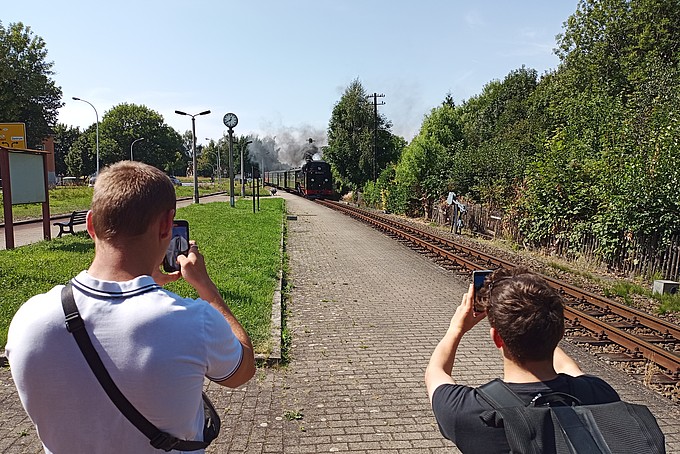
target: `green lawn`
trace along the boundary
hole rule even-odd
[[[85,186],[59,186],[49,190],[51,216],[68,213],[77,210],[89,209],[92,197],[92,188]],[[13,220],[17,221],[42,217],[42,209],[41,204],[22,204],[12,206]],[[200,179],[199,184],[199,196],[220,192],[230,192],[229,179],[223,179],[220,183],[212,183],[207,179]],[[194,193],[193,186],[176,187],[177,198],[188,197],[193,197]],[[2,209],[3,196],[0,190],[0,223],[4,222],[4,213]],[[234,195],[240,197],[240,185],[235,183]],[[270,195],[267,190],[260,188],[260,196]],[[249,185],[246,189],[246,196],[252,196],[252,191]]]
[[[250,334],[257,353],[267,353],[271,350],[270,325],[272,300],[281,263],[280,245],[284,204],[282,199],[263,198],[260,202],[260,212],[252,213],[252,200],[237,200],[235,208],[230,208],[228,203],[217,202],[190,206],[178,209],[177,218],[189,220],[191,238],[196,240],[206,260],[208,271],[232,310]],[[87,268],[94,255],[94,244],[86,234],[76,234],[0,252],[0,346],[4,347],[10,321],[21,304],[35,294],[45,292],[57,284],[63,284],[82,270]],[[166,287],[184,296],[197,296],[194,290],[184,281],[178,281]]]

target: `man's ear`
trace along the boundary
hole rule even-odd
[[[172,230],[175,213],[175,209],[171,209],[161,215],[159,223],[159,237],[162,239],[170,238],[172,235]]]
[[[86,225],[87,231],[90,237],[94,240],[96,236],[95,233],[92,216],[92,210],[88,210],[86,217]]]
[[[493,341],[495,345],[499,349],[503,347],[504,343],[502,339],[495,328],[494,327],[490,327],[490,334]]]

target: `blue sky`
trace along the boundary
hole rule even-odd
[[[120,0],[111,2],[34,0],[4,1],[0,17],[4,26],[20,20],[46,41],[49,60],[54,61],[54,79],[63,91],[65,105],[60,111],[59,122],[84,128],[94,123],[94,110],[84,103],[71,100],[74,95],[95,105],[100,116],[120,102],[142,104],[162,114],[166,122],[181,133],[191,128],[191,119],[174,114],[175,109],[194,114],[210,108],[212,114],[196,118],[196,133],[199,143],[227,132],[221,120],[226,112],[235,112],[239,118],[236,134],[288,137],[302,141],[311,136],[322,142],[333,108],[348,85],[357,77],[368,93],[385,93],[380,111],[393,123],[393,132],[410,140],[417,132],[425,115],[450,92],[457,103],[480,93],[489,80],[502,79],[512,70],[524,65],[537,70],[540,74],[559,65],[553,50],[564,21],[576,10],[577,0],[477,1],[330,0],[252,1]]]

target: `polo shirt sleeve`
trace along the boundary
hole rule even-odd
[[[234,334],[229,324],[220,312],[205,302],[205,315],[204,328],[207,364],[206,376],[211,380],[217,382],[225,380],[232,376],[239,367],[243,358],[243,348],[240,342]]]

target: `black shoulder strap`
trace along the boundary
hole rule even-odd
[[[527,404],[500,379],[497,378],[477,388],[478,393],[494,408],[496,409],[520,406],[524,407]]]
[[[208,446],[208,442],[181,440],[159,429],[139,412],[122,393],[110,376],[93,345],[77,308],[73,295],[71,281],[62,290],[61,296],[67,329],[74,337],[89,366],[113,403],[129,421],[149,439],[152,446],[157,449],[161,449],[167,452],[175,449],[183,451],[190,451],[202,449]]]

